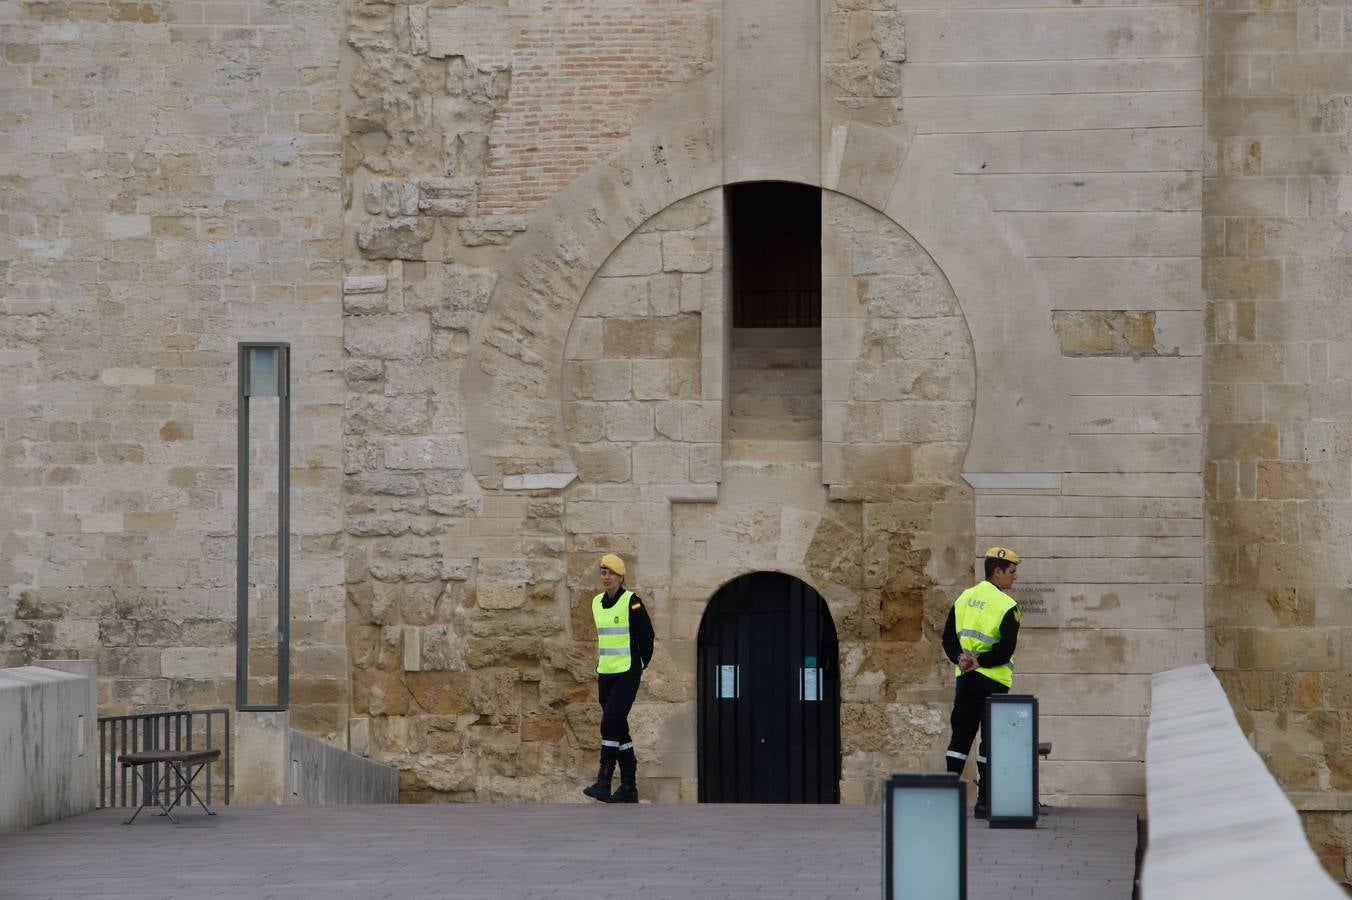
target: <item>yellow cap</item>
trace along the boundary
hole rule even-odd
[[[618,555],[612,554],[605,554],[601,559],[599,563],[601,567],[605,568],[622,577],[625,575],[625,565],[622,559]]]
[[[1016,565],[1021,561],[1019,555],[1012,550],[1001,547],[992,547],[986,551],[985,557],[1003,560]]]

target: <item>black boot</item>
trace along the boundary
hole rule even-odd
[[[988,764],[978,762],[977,800],[974,807],[973,816],[977,819],[989,819],[987,790],[988,780]]]
[[[583,793],[589,797],[602,802],[612,802],[612,796],[611,787],[615,765],[614,761],[603,761],[599,767],[597,778],[595,783],[583,789]]]
[[[621,779],[619,789],[609,796],[608,803],[638,803],[639,799],[636,784],[636,767],[634,768],[621,768]]]

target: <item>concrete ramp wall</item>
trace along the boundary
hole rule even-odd
[[[289,775],[289,803],[307,805],[367,804],[397,803],[399,799],[399,777],[396,769],[361,757],[291,729],[289,740],[291,765]]]
[[[1239,728],[1226,695],[1208,665],[1195,665],[1152,675],[1152,708],[1147,737],[1146,765],[1149,841],[1141,878],[1142,900],[1193,900],[1204,897],[1223,897],[1227,900],[1271,900],[1282,897],[1299,897],[1303,900],[1345,900],[1345,894],[1325,872],[1308,844],[1296,811]]]
[[[58,661],[0,670],[0,833],[13,832],[95,809],[97,802],[97,669],[94,661]]]

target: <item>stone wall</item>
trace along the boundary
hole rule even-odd
[[[339,138],[338,6],[328,3],[174,2],[138,3],[6,3],[0,11],[4,48],[0,129],[0,329],[0,403],[5,503],[0,515],[0,664],[20,664],[41,655],[97,658],[102,712],[227,705],[234,699],[235,344],[241,340],[290,340],[293,348],[293,721],[315,733],[344,738],[347,685],[343,630],[339,506],[342,392],[338,302],[341,177]]]
[[[692,642],[710,593],[753,567],[789,570],[822,591],[842,633],[849,799],[864,799],[878,771],[936,763],[948,680],[934,643],[939,614],[985,545],[1005,542],[1025,553],[1020,686],[1038,694],[1054,752],[1043,785],[1055,800],[1139,804],[1148,672],[1211,657],[1264,758],[1296,800],[1333,868],[1348,856],[1345,566],[1339,552],[1352,485],[1340,416],[1348,115],[1344,8],[1230,3],[1205,13],[1197,6],[935,4],[866,0],[289,4],[162,2],[132,4],[16,2],[3,6],[0,246],[4,510],[0,512],[0,663],[23,664],[40,653],[98,658],[104,709],[217,705],[233,698],[234,344],[248,338],[293,342],[293,724],[399,765],[408,799],[570,799],[594,738],[589,636],[582,603],[597,552],[624,552],[653,610],[663,647],[639,709],[654,790],[665,800],[692,797]],[[760,468],[728,452],[722,184],[758,179],[795,180],[825,189],[822,452]],[[267,632],[270,534],[260,517],[253,574],[259,638]],[[276,484],[259,450],[255,499],[262,510]],[[272,661],[257,647],[261,688]]]
[[[1352,333],[1345,324],[1349,282],[1348,214],[1352,209],[1352,157],[1349,153],[1352,68],[1346,4],[1234,4],[1215,7],[1208,14],[1206,234],[1209,366],[1206,483],[1211,547],[1208,570],[1209,653],[1244,730],[1301,813],[1323,864],[1345,885],[1352,883],[1352,765],[1347,734],[1352,707],[1347,671],[1352,658],[1352,617],[1349,613],[1346,538],[1352,531],[1352,453],[1346,421],[1346,362],[1352,352]]]

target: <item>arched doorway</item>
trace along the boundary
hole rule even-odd
[[[840,754],[838,642],[827,604],[815,590],[797,578],[778,572],[754,572],[739,577],[720,588],[705,610],[698,636],[698,797],[700,802],[839,803]]]

